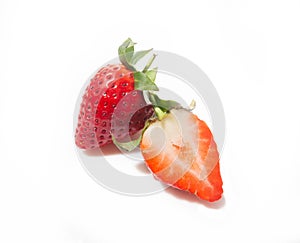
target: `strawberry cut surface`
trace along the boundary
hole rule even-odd
[[[158,120],[152,123],[144,133],[140,147],[144,158],[147,165],[155,177],[159,180],[173,187],[190,192],[202,199],[209,201],[215,201],[221,198],[223,191],[222,186],[223,182],[220,174],[219,159],[216,143],[214,142],[212,134],[205,122],[200,119],[189,111],[182,109],[174,109],[161,120]]]

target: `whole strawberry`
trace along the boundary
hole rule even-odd
[[[143,129],[146,121],[152,116],[154,111],[153,107],[146,104],[143,94],[143,90],[159,90],[154,83],[157,69],[148,70],[156,56],[154,54],[142,71],[137,71],[134,65],[152,50],[134,52],[134,44],[131,39],[127,39],[119,48],[119,58],[122,63],[116,64],[110,64],[100,69],[92,79],[87,87],[83,96],[78,117],[78,122],[75,134],[75,143],[79,148],[88,150],[100,147],[115,141],[124,141],[129,140]]]

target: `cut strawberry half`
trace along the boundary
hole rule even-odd
[[[144,132],[140,147],[144,158],[147,165],[155,177],[161,181],[168,184],[173,187],[191,192],[200,198],[209,201],[214,201],[220,199],[223,192],[219,163],[219,156],[216,144],[213,139],[213,136],[205,122],[201,120],[191,112],[185,109],[172,109],[159,120],[152,122]]]

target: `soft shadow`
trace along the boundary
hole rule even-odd
[[[136,168],[141,172],[146,174],[150,174],[150,172],[148,168],[145,164],[146,163],[140,163],[136,165]]]
[[[85,154],[91,156],[99,156],[108,155],[121,154],[121,151],[113,144],[109,144],[104,146],[103,147],[88,151],[84,151]]]
[[[225,205],[225,198],[223,195],[222,198],[215,202],[210,202],[203,200],[200,199],[194,195],[185,191],[182,191],[175,188],[169,187],[164,191],[181,200],[184,200],[189,202],[194,203],[200,204],[208,208],[216,209],[220,209],[224,207]]]

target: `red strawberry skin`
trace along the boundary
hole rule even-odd
[[[112,134],[119,139],[123,139],[129,131],[124,131],[124,124],[130,121],[130,119],[139,109],[142,114],[144,107],[147,105],[144,99],[142,91],[134,90],[134,76],[132,71],[127,69],[123,64],[115,64],[113,65],[108,65],[100,69],[92,79],[87,87],[83,96],[78,117],[78,123],[75,134],[75,143],[79,148],[87,150],[94,149],[103,146],[112,142]],[[129,125],[130,133],[132,135],[140,130],[145,125],[144,117],[142,117],[137,125],[133,120]],[[117,106],[118,118],[114,119],[114,125],[112,131],[112,124],[111,120]],[[147,109],[147,116],[146,120],[152,115],[151,110]],[[124,105],[118,105],[120,101],[124,101]]]

